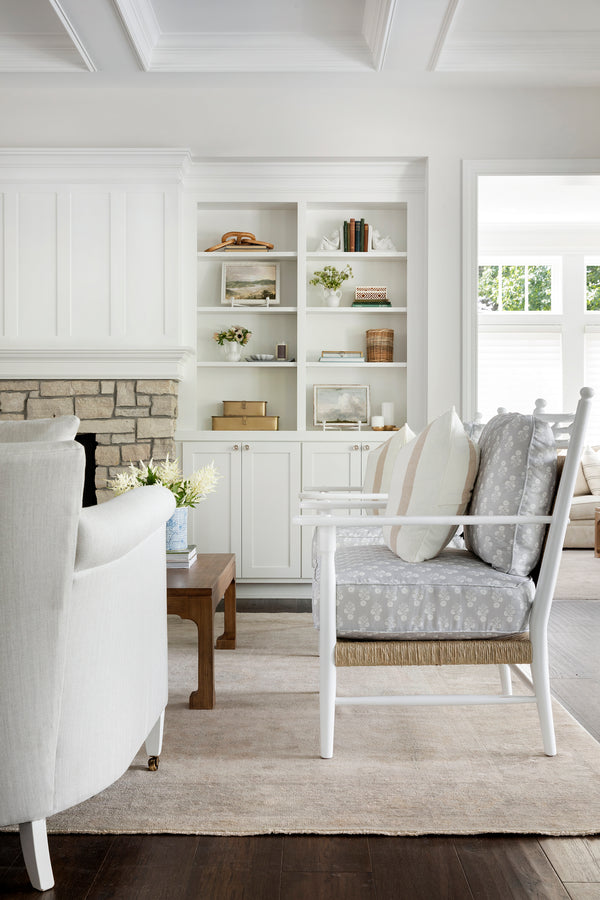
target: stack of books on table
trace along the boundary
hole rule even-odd
[[[185,550],[177,551],[167,551],[166,555],[167,559],[167,568],[189,568],[194,562],[197,556],[197,552],[196,545],[189,545]]]

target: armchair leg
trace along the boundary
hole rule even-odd
[[[19,824],[21,847],[28,875],[33,887],[40,891],[46,891],[54,886],[54,880],[49,852],[45,819],[41,819]]]
[[[145,749],[149,757],[148,762],[148,768],[153,771],[158,770],[159,758],[162,748],[164,725],[164,717],[165,711],[163,710],[160,715],[145,741]]]
[[[538,647],[538,652],[534,652],[531,667],[532,678],[542,734],[544,752],[548,756],[556,755],[556,746],[551,699],[547,653],[547,648],[544,648],[545,652],[540,652]]]
[[[512,696],[512,682],[510,666],[507,664],[501,664],[498,666],[500,678],[502,694],[505,696]]]

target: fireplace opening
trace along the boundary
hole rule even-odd
[[[75,435],[75,440],[79,442],[84,447],[85,455],[85,468],[82,507],[87,507],[97,505],[95,478],[96,461],[96,450],[97,444],[96,435],[92,433],[83,433]]]

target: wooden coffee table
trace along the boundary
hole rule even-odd
[[[235,554],[198,554],[197,559],[189,569],[167,569],[167,612],[195,622],[198,630],[198,689],[190,694],[189,707],[193,709],[212,709],[215,704],[214,649],[236,649],[236,600],[235,577]],[[213,646],[214,614],[217,606],[224,597],[224,631]]]

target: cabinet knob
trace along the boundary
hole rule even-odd
[[[368,444],[364,444],[363,447],[364,450],[369,451],[370,449],[370,445]]]
[[[244,444],[243,449],[246,451],[250,450],[250,445],[248,444]]]
[[[235,451],[238,451],[240,448],[239,444],[234,444],[232,449]]]
[[[360,448],[358,444],[356,444],[352,446],[352,450],[355,451],[359,450]]]

